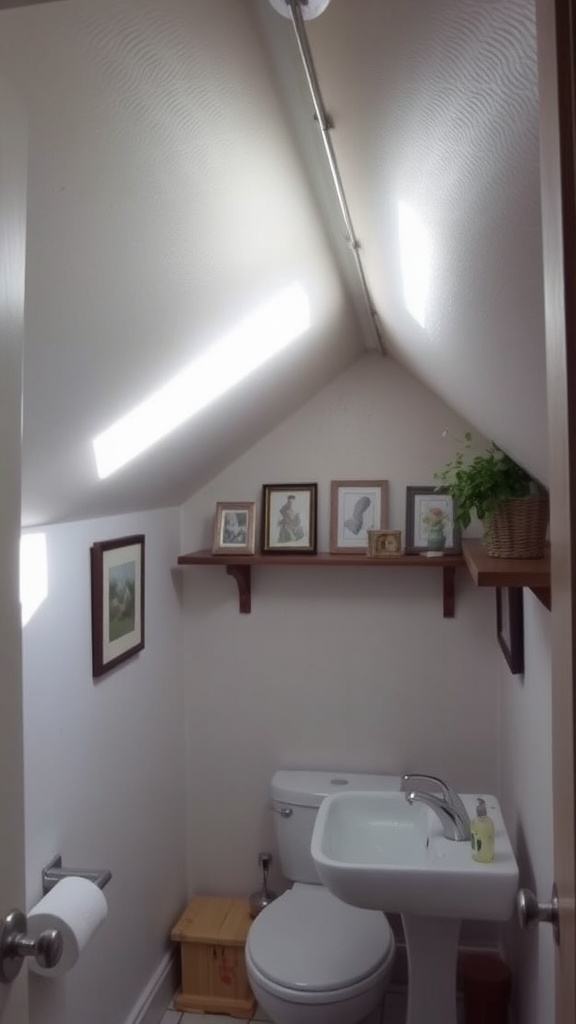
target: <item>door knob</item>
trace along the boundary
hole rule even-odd
[[[41,933],[35,941],[26,935],[27,923],[26,916],[18,910],[12,910],[0,923],[0,982],[7,983],[12,982],[20,971],[24,957],[33,956],[38,964],[45,968],[54,967],[61,958],[63,947],[63,941],[61,933],[55,929],[49,929]]]
[[[517,895],[517,911],[520,928],[529,929],[540,923],[552,923],[555,942],[559,945],[560,937],[560,928],[557,890],[554,882],[550,903],[539,903],[534,893],[528,889],[520,889]]]

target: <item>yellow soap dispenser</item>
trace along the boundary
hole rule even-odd
[[[472,851],[472,856],[475,861],[486,863],[491,862],[494,858],[494,838],[495,832],[493,820],[488,816],[485,800],[479,797],[477,800],[476,817],[472,820],[470,827]]]

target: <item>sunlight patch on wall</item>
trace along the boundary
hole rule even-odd
[[[426,324],[426,317],[431,275],[431,246],[429,234],[421,220],[408,204],[401,201],[398,204],[398,224],[401,270],[405,305],[412,317],[424,328]]]
[[[22,627],[26,626],[48,595],[48,568],[46,535],[43,533],[23,534],[20,539],[20,589],[21,621]]]
[[[271,358],[310,327],[310,308],[307,294],[302,286],[295,283],[285,289],[246,319],[164,386],[93,440],[98,476],[104,479],[149,448]]]

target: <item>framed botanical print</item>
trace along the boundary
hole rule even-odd
[[[406,539],[405,554],[431,553],[440,555],[445,554],[458,554],[461,549],[461,534],[455,522],[455,512],[454,499],[446,492],[431,486],[408,486],[407,490],[406,503]]]

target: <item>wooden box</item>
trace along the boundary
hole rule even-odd
[[[251,1016],[255,1009],[255,1001],[248,984],[244,956],[246,937],[251,923],[248,900],[223,897],[194,897],[172,930],[170,937],[181,945],[182,988],[173,1001],[177,1009],[228,1015],[246,1018]]]

